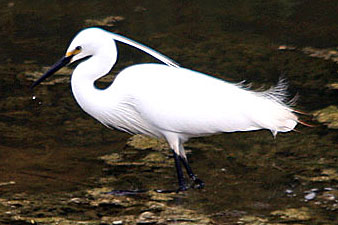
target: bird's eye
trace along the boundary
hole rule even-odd
[[[78,46],[74,49],[79,51],[82,50],[82,47],[80,46]]]

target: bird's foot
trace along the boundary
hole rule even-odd
[[[178,190],[176,191],[177,193],[186,191],[190,188],[185,184],[180,184]]]
[[[195,189],[203,189],[205,185],[205,184],[201,179],[197,178],[193,179],[193,182],[192,187]]]

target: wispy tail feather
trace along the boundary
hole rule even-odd
[[[294,114],[295,110],[291,108],[295,105],[298,98],[298,94],[289,101],[289,95],[287,91],[288,87],[287,80],[283,77],[281,77],[278,82],[277,85],[270,88],[264,91],[256,92],[259,97],[265,99],[264,103],[261,110],[266,110],[266,112],[262,114],[262,123],[263,127],[270,130],[274,136],[279,132],[285,132],[292,131],[295,127],[299,121],[297,116]]]

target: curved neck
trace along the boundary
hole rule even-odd
[[[101,77],[107,74],[111,69],[114,65],[117,57],[108,52],[109,55],[105,54],[102,51],[100,54],[98,53],[88,59],[77,66],[74,71],[71,78],[71,84],[72,90],[74,97],[82,109],[89,114],[96,118],[95,114],[100,107],[104,106],[105,100],[105,92],[95,87],[94,82]]]

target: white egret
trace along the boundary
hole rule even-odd
[[[274,136],[279,132],[285,132],[292,131],[299,121],[293,110],[285,101],[287,88],[285,82],[281,81],[274,87],[264,91],[253,91],[238,84],[234,84],[194,71],[181,67],[169,58],[150,48],[122,36],[97,28],[88,28],[83,30],[75,36],[67,50],[64,57],[31,86],[34,87],[65,65],[79,60],[84,59],[75,69],[71,78],[71,86],[74,97],[83,110],[106,126],[135,134],[144,134],[152,137],[165,138],[173,151],[179,186],[179,191],[187,190],[188,186],[184,180],[181,164],[185,167],[194,187],[202,188],[205,184],[194,175],[188,163],[183,145],[189,138],[224,132],[249,131],[263,129],[269,129]],[[115,41],[119,41],[139,49],[151,55],[165,64],[148,63],[133,65],[122,70],[117,76],[112,85],[103,90],[95,87],[94,82],[109,72],[117,61],[117,49]]]

